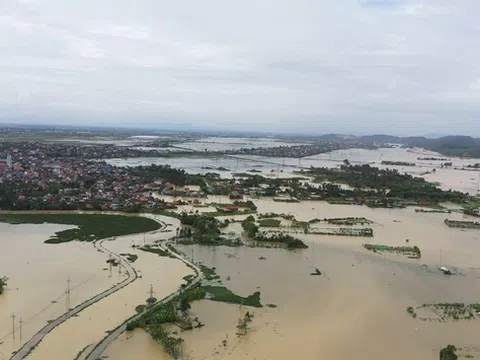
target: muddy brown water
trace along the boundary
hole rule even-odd
[[[251,330],[245,337],[239,338],[235,335],[237,320],[248,308],[205,300],[194,303],[191,312],[207,325],[203,328],[180,334],[185,339],[184,359],[290,359],[294,357],[305,359],[438,359],[438,350],[451,342],[460,347],[476,347],[480,320],[440,323],[415,320],[406,313],[407,306],[419,306],[425,303],[452,302],[478,302],[480,298],[480,259],[477,255],[480,249],[479,231],[451,229],[443,224],[444,217],[463,218],[457,214],[416,214],[413,208],[399,210],[371,209],[364,207],[332,205],[316,202],[281,204],[266,200],[255,200],[260,212],[292,213],[300,220],[328,217],[362,216],[374,221],[373,228],[376,235],[372,238],[308,235],[298,235],[309,245],[309,249],[292,252],[280,249],[183,246],[181,250],[207,265],[216,267],[226,286],[236,293],[245,296],[260,290],[263,304],[276,304],[277,308],[250,309],[255,315]],[[142,358],[168,359],[162,348],[139,331],[132,334],[123,334],[106,353],[113,359],[127,359],[126,349]],[[364,242],[405,246],[406,240],[422,249],[422,260],[413,260],[371,253],[361,247]],[[462,276],[444,276],[437,268],[441,260],[444,265],[457,267]],[[323,276],[310,276],[316,267],[322,272]],[[237,223],[228,229],[238,230]],[[157,354],[152,356],[153,348],[157,348]],[[221,344],[226,338],[227,346]]]
[[[6,290],[0,297],[0,353],[9,354],[17,349],[50,320],[54,319],[65,312],[66,306],[66,299],[65,292],[69,277],[71,290],[70,301],[70,308],[75,306],[123,279],[123,275],[109,278],[107,272],[101,269],[106,267],[105,256],[97,251],[91,244],[76,242],[55,245],[42,243],[54,233],[72,227],[59,225],[13,225],[0,223],[0,244],[2,251],[0,270],[0,275],[9,277]],[[15,341],[13,337],[13,330],[11,314],[15,314]],[[20,319],[22,319],[22,331],[20,335]]]

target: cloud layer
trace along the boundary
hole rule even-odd
[[[290,0],[199,1],[127,0],[78,1],[50,0],[1,0],[0,5],[0,122],[46,122],[72,124],[137,125],[143,126],[296,132],[325,132],[418,134],[428,132],[480,134],[480,26],[477,17],[480,12],[480,3],[476,0],[453,1],[449,0],[344,0],[340,1]]]

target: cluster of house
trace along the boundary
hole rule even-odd
[[[0,182],[10,194],[9,199],[11,208],[34,209],[92,209],[132,211],[143,209],[164,209],[166,205],[164,201],[155,197],[156,193],[168,192],[174,189],[183,194],[186,190],[189,194],[198,193],[193,190],[182,188],[176,189],[175,184],[168,183],[164,184],[161,180],[150,183],[144,183],[140,177],[131,173],[128,169],[116,167],[101,161],[93,161],[80,158],[52,158],[45,155],[43,151],[14,151],[14,156],[8,155],[7,159],[0,161]]]

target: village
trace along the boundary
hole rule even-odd
[[[81,146],[63,145],[62,157],[58,155],[58,144],[13,143],[7,146],[3,143],[3,150],[0,154],[0,208],[8,210],[103,210],[133,212],[167,211],[175,208],[183,197],[201,198],[210,195],[224,195],[233,200],[241,200],[245,197],[268,197],[278,202],[297,202],[307,200],[325,201],[331,204],[356,205],[366,205],[370,207],[399,208],[418,205],[425,206],[437,206],[442,202],[468,203],[475,200],[462,193],[454,191],[443,191],[423,179],[401,174],[394,170],[382,170],[366,165],[360,166],[348,164],[348,159],[340,169],[313,168],[294,171],[295,175],[283,178],[273,178],[254,172],[232,174],[234,178],[223,178],[219,173],[189,174],[182,169],[176,169],[166,165],[132,166],[121,167],[112,165],[103,160],[91,158],[93,146]],[[179,198],[172,202],[166,202],[157,195],[173,195]]]

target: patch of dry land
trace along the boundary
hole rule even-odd
[[[299,232],[294,235],[306,243],[310,248],[294,251],[243,246],[233,247],[211,247],[195,245],[176,245],[182,252],[209,267],[214,267],[222,283],[234,293],[244,297],[260,290],[262,309],[208,300],[194,301],[190,310],[190,318],[198,317],[206,326],[186,331],[173,327],[169,328],[184,340],[180,359],[278,359],[360,359],[438,359],[440,349],[449,344],[455,344],[461,357],[479,357],[477,333],[480,329],[480,321],[476,306],[469,306],[465,316],[443,316],[442,321],[429,320],[445,313],[444,306],[429,305],[454,303],[475,304],[480,303],[479,271],[480,231],[454,229],[444,225],[445,218],[462,220],[461,214],[416,213],[414,208],[400,209],[374,209],[357,206],[331,205],[321,202],[281,203],[260,199],[254,201],[258,208],[258,213],[272,213],[292,215],[300,222],[314,219],[356,217],[372,221],[362,226],[373,228],[374,236],[369,238],[305,234]],[[120,335],[104,355],[116,360],[139,359],[171,359],[169,355],[142,329]],[[396,247],[417,246],[421,251],[420,259],[412,259],[397,251],[370,251],[362,247],[364,243]],[[238,336],[238,321],[248,311],[254,315],[245,335]],[[236,223],[223,230],[241,235],[242,227]],[[456,275],[444,275],[438,265],[451,268]],[[314,226],[334,228],[338,225],[323,222]],[[406,310],[411,306],[420,314],[415,318]],[[280,229],[289,229],[289,222],[282,220]]]

